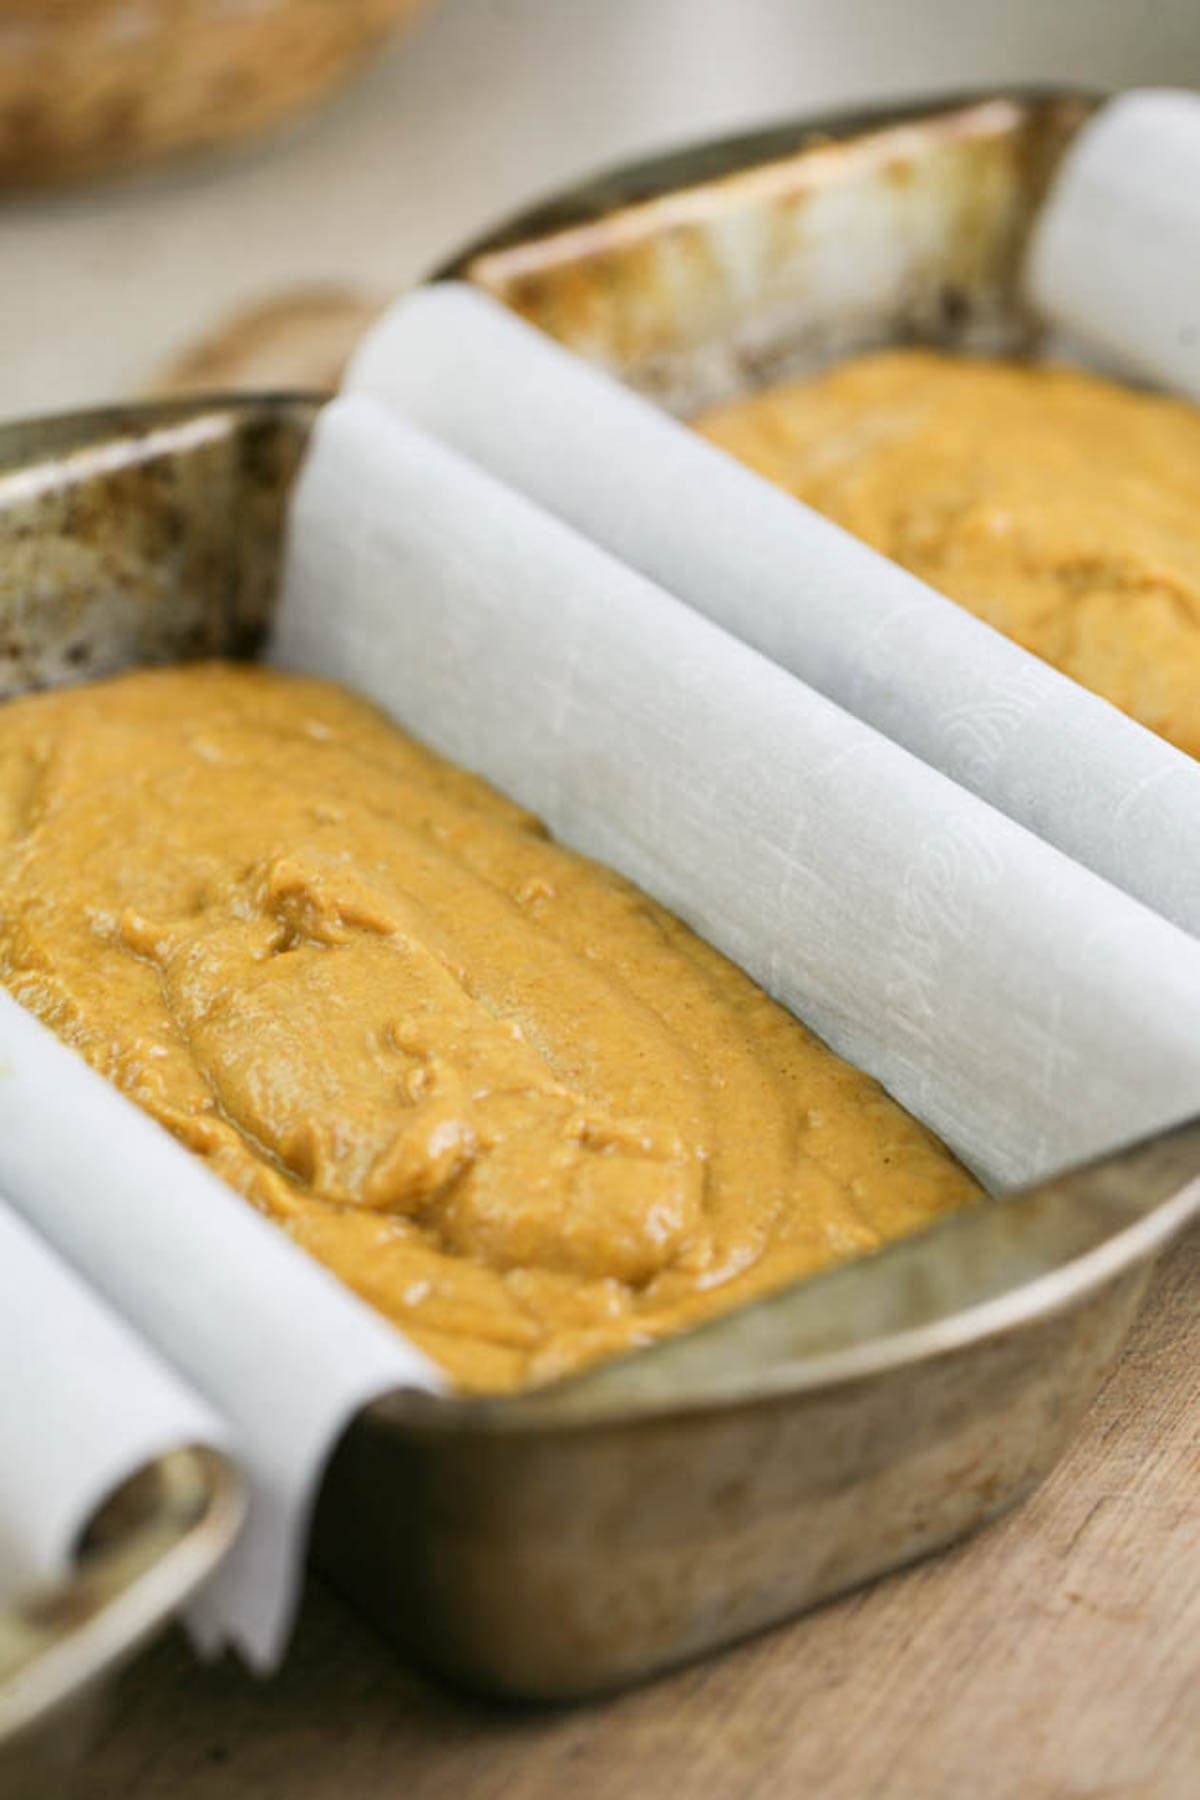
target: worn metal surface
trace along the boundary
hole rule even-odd
[[[229,1549],[243,1515],[240,1485],[225,1459],[205,1449],[182,1449],[166,1455],[124,1484],[92,1522],[72,1576],[0,1614],[0,1794],[15,1800],[32,1800],[43,1794],[58,1800],[68,1791],[102,1688],[194,1591]]]
[[[515,1696],[562,1697],[595,1692],[700,1653],[945,1543],[1014,1502],[1050,1469],[1120,1346],[1155,1254],[1200,1206],[1200,1124],[1042,1189],[969,1215],[661,1345],[528,1396],[485,1403],[391,1397],[364,1412],[335,1453],[317,1516],[316,1554],[337,1580],[420,1658],[466,1684]],[[1028,345],[1030,328],[1014,304],[1014,263],[1051,161],[1085,102],[1003,100],[856,130],[786,133],[660,162],[592,189],[586,225],[574,196],[456,264],[570,342],[676,407],[862,342],[921,334],[946,342]],[[0,693],[197,651],[252,654],[270,614],[284,499],[317,402],[307,399],[187,403],[0,432]],[[819,196],[826,221],[814,238],[796,234],[794,193]],[[853,260],[880,237],[874,275]]]
[[[1030,347],[1034,328],[1016,301],[1016,270],[1029,228],[1055,162],[1094,103],[1084,96],[1048,94],[976,99],[808,121],[654,160],[601,178],[522,216],[455,258],[441,273],[471,281],[585,357],[604,366],[677,413],[685,414],[741,390],[882,342],[929,341],[958,348],[1012,351]]]
[[[35,687],[100,676],[128,666],[207,654],[249,655],[262,640],[276,587],[285,500],[317,405],[317,401],[257,397],[249,403],[208,398],[147,409],[114,410],[11,425],[0,431],[0,700]]]

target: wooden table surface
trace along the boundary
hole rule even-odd
[[[1200,1793],[1200,1231],[1193,1231],[1161,1267],[1134,1338],[1063,1465],[1031,1502],[958,1548],[712,1660],[603,1704],[554,1712],[487,1709],[424,1683],[326,1591],[312,1591],[285,1672],[263,1685],[229,1664],[200,1669],[176,1636],[128,1672],[90,1763],[85,1800],[556,1800],[615,1800],[661,1795],[680,1800],[760,1800],[782,1795],[849,1800],[1196,1800]]]

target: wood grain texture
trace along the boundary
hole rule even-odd
[[[89,1766],[85,1800],[610,1800],[661,1794],[688,1800],[762,1800],[780,1795],[855,1800],[1195,1800],[1200,1791],[1200,1234],[1194,1230],[1160,1268],[1134,1338],[1063,1465],[1025,1507],[955,1550],[710,1661],[603,1704],[555,1712],[487,1709],[425,1684],[324,1591],[312,1591],[286,1671],[263,1686],[230,1665],[199,1669],[178,1637],[164,1644],[127,1675]]]

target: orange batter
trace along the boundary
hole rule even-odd
[[[911,349],[860,356],[823,374],[734,401],[695,422],[707,437],[1191,755],[1200,755],[1200,410],[1176,399],[1140,393],[1079,370],[988,362]]]
[[[215,663],[151,672],[20,699],[0,707],[0,978],[19,999],[179,1139],[434,1356],[465,1389],[498,1390],[542,1379],[669,1332],[926,1223],[979,1192],[948,1152],[865,1076],[837,1058],[736,968],[620,877],[552,843],[535,819],[400,732],[369,706],[328,683]]]

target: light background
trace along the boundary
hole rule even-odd
[[[264,146],[133,183],[0,204],[0,417],[116,398],[144,384],[164,361],[232,309],[289,284],[339,280],[383,295],[408,284],[497,217],[606,162],[814,108],[1018,80],[1105,86],[1152,82],[1200,85],[1200,0],[444,0],[416,29],[321,117]]]

